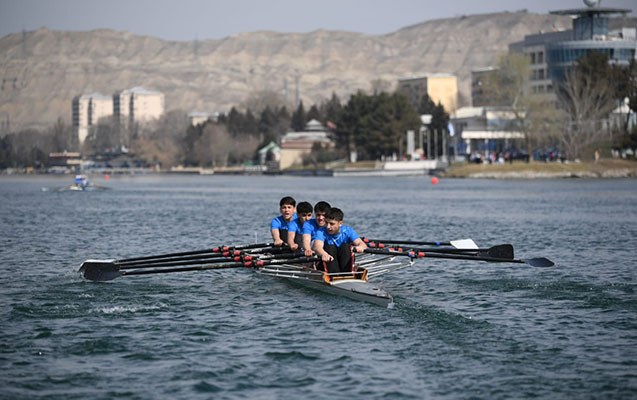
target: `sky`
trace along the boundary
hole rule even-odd
[[[219,39],[239,33],[265,30],[289,33],[293,32],[304,33],[319,29],[352,31],[368,34],[386,34],[404,27],[429,20],[495,12],[527,10],[536,13],[546,13],[551,10],[578,8],[584,7],[583,0],[380,0],[153,0],[0,0],[0,38],[12,33],[35,30],[41,27],[57,30],[85,31],[105,28],[176,41]],[[636,17],[637,5],[636,0],[602,0],[602,7],[633,9],[631,16]]]

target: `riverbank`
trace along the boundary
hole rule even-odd
[[[454,163],[441,176],[449,178],[476,178],[499,179],[531,179],[554,178],[616,178],[637,177],[637,161],[609,159],[603,159],[598,162],[552,162],[548,163],[540,162],[519,162],[500,164],[482,164]]]

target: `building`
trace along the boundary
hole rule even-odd
[[[520,148],[520,141],[524,139],[524,135],[516,127],[517,122],[513,113],[505,107],[462,107],[450,118],[455,134],[455,146],[457,155],[468,155],[477,152],[483,154]]]
[[[285,169],[297,164],[302,164],[304,156],[310,153],[315,143],[331,148],[335,147],[332,141],[328,136],[328,133],[319,121],[313,119],[307,123],[304,131],[298,132],[289,132],[281,138],[280,153],[280,169]]]
[[[191,125],[194,126],[202,124],[208,121],[218,122],[219,112],[210,113],[194,111],[190,113],[189,112],[188,117]]]
[[[490,100],[485,97],[484,88],[489,77],[496,74],[498,70],[498,67],[489,67],[472,70],[471,75],[471,93],[472,103],[473,107],[478,107],[485,106],[489,105]]]
[[[416,77],[402,78],[398,79],[398,91],[409,98],[414,108],[418,109],[424,94],[428,94],[432,101],[437,104],[441,103],[447,112],[451,114],[457,109],[457,98],[458,92],[457,77],[451,74],[439,73],[434,74],[428,74]]]
[[[611,63],[627,66],[631,59],[635,59],[637,44],[635,28],[622,28],[614,30],[609,30],[609,16],[626,14],[632,11],[627,9],[603,8],[598,6],[598,2],[593,2],[597,4],[584,8],[554,11],[550,14],[573,16],[573,29],[556,31],[525,36],[524,41],[509,44],[509,52],[518,52],[528,55],[530,60],[531,74],[529,88],[530,93],[546,93],[553,95],[555,86],[562,82],[565,72],[583,55],[592,51],[597,51],[608,55]],[[585,3],[594,4],[590,1]]]
[[[104,95],[98,92],[88,95],[76,96],[72,102],[72,115],[73,127],[78,137],[80,145],[82,144],[91,131],[97,126],[100,118],[111,116],[113,115],[113,99],[109,96]]]
[[[142,87],[134,87],[134,88],[116,92],[113,96],[113,113],[118,120],[121,126],[127,127],[137,122],[143,122],[158,118],[164,113],[165,107],[164,95],[160,92],[149,90]]]

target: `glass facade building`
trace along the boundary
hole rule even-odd
[[[635,58],[637,43],[634,29],[623,29],[617,33],[609,34],[608,23],[609,16],[627,13],[631,10],[597,7],[590,7],[582,9],[553,11],[552,14],[575,16],[571,40],[559,41],[546,44],[546,55],[549,78],[554,82],[561,82],[566,71],[585,54],[594,51],[607,55],[611,64],[627,65]]]

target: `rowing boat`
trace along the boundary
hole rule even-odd
[[[393,297],[384,289],[368,281],[368,277],[392,271],[412,265],[414,261],[410,258],[398,260],[394,257],[383,256],[379,257],[369,254],[357,255],[355,266],[356,274],[346,273],[340,273],[330,274],[302,264],[288,264],[264,266],[255,270],[258,274],[279,278],[295,284],[324,292],[343,296],[351,299],[368,302],[386,307],[393,305]]]
[[[368,281],[368,279],[413,265],[416,259],[426,257],[431,258],[482,261],[494,263],[522,263],[541,268],[552,267],[555,263],[543,257],[523,259],[514,259],[513,248],[510,244],[499,245],[484,249],[478,248],[471,239],[461,241],[443,242],[435,242],[435,246],[450,246],[454,248],[414,248],[406,251],[399,247],[395,248],[376,241],[367,240],[369,247],[362,253],[355,253],[352,272],[328,273],[315,266],[322,260],[317,257],[307,257],[301,253],[267,243],[229,247],[225,246],[201,250],[115,260],[88,260],[83,263],[79,270],[85,279],[93,281],[108,281],[125,276],[237,268],[250,268],[259,274],[283,280],[329,293],[385,306],[391,306],[394,302],[392,296],[382,288]],[[459,248],[459,243],[467,247]],[[413,244],[417,242],[404,241]],[[420,242],[427,244],[432,242]]]

